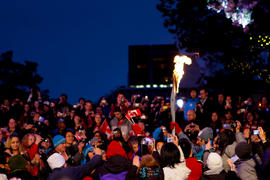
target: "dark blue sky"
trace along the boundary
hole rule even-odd
[[[49,89],[51,97],[57,97],[62,93],[68,93],[70,103],[75,103],[79,97],[84,97],[96,101],[102,96],[109,93],[118,86],[123,85],[127,85],[128,77],[128,45],[156,44],[164,44],[173,43],[173,37],[163,26],[163,20],[156,7],[157,0],[45,0],[8,0],[0,2],[0,53],[10,50],[14,51],[14,61],[22,62],[25,60],[36,61],[39,65],[38,72],[44,79],[41,85],[41,89]]]

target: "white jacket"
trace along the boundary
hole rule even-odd
[[[188,177],[191,171],[190,169],[186,167],[186,165],[184,155],[180,146],[178,146],[180,153],[180,161],[181,163],[175,165],[175,168],[165,167],[163,168],[164,176],[164,180],[186,180]]]

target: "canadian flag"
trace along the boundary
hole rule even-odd
[[[135,109],[137,110],[129,110],[125,117],[129,120],[132,120],[133,117],[141,116],[141,114],[140,109]]]
[[[106,134],[108,139],[110,138],[111,134],[111,130],[108,124],[106,118],[100,127],[100,131],[101,133],[105,133]]]

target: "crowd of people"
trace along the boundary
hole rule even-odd
[[[39,89],[32,89],[27,99],[16,98],[12,99],[2,99],[0,110],[0,179],[22,179],[29,180],[33,179],[64,180],[115,180],[140,180],[144,179],[153,180],[174,180],[178,179],[199,180],[216,179],[220,180],[231,179],[253,180],[260,179],[270,179],[266,177],[270,166],[269,132],[270,128],[270,107],[266,96],[256,100],[252,97],[233,97],[227,94],[219,93],[209,95],[207,89],[191,89],[189,95],[186,99],[183,107],[176,106],[176,122],[172,122],[171,107],[169,97],[156,96],[151,99],[147,96],[133,95],[128,99],[124,94],[119,93],[114,102],[110,102],[104,97],[96,104],[81,97],[76,105],[69,104],[67,95],[62,94],[57,102],[52,102],[42,99]]]

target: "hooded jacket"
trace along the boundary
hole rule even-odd
[[[125,179],[128,172],[132,166],[131,167],[131,163],[127,158],[127,157],[126,153],[120,144],[116,141],[112,141],[108,146],[106,155],[107,157],[107,161],[98,169],[99,175],[100,180],[116,180]]]
[[[241,161],[241,162],[236,168],[236,172],[237,176],[241,179],[248,180],[257,180],[258,178],[256,170],[256,163],[254,159],[256,159],[257,162],[260,166],[261,162],[260,157],[256,156],[255,157],[245,161]]]

